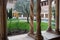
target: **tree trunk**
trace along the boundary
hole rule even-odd
[[[29,12],[27,15],[27,23],[29,23]]]

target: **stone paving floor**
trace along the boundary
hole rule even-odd
[[[34,40],[34,39],[30,37],[26,34],[22,34],[24,35],[20,35],[12,36],[8,37],[9,40]]]
[[[8,39],[11,40],[35,40],[27,35],[29,34],[23,34],[21,35],[9,36]],[[47,40],[45,37],[44,40]],[[44,30],[43,34],[45,32]]]
[[[21,35],[9,36],[8,39],[11,40],[35,40],[27,35],[29,34],[23,34]],[[42,30],[42,34],[44,38],[44,40],[49,40],[55,38],[60,37],[60,35],[58,35],[50,33],[43,31]]]

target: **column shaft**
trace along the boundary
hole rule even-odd
[[[52,6],[52,0],[48,0],[49,5],[49,9],[48,20],[48,28],[47,32],[52,32],[51,23],[52,13],[52,9],[51,4]]]
[[[34,34],[34,28],[33,30],[34,25],[33,24],[34,14],[33,9],[34,7],[33,0],[30,0],[30,34]]]
[[[7,15],[6,10],[6,6],[7,0],[0,0],[0,40],[7,40],[6,28],[6,13]]]
[[[58,34],[59,32],[59,0],[55,0],[56,2],[56,16],[55,14],[56,21],[55,19],[56,23],[56,29],[55,29]]]
[[[41,0],[37,0],[37,11],[36,15],[37,27],[36,38],[35,40],[43,40],[43,38],[41,34],[41,8],[40,4]]]

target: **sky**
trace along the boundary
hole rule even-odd
[[[44,1],[46,0],[42,0],[40,1]]]

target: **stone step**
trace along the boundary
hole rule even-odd
[[[42,34],[45,39],[50,40],[60,40],[60,35],[55,34],[44,31],[42,31]]]

